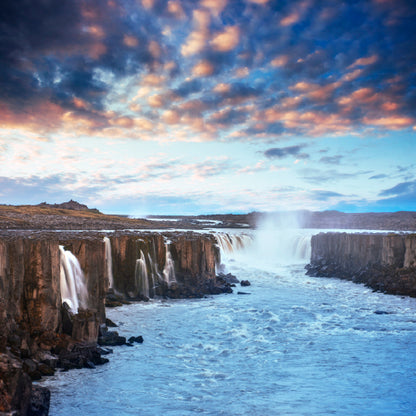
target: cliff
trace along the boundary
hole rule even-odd
[[[307,274],[312,276],[335,277],[365,284],[374,289],[388,293],[416,297],[416,234],[368,233],[351,234],[343,233],[321,233],[312,237],[311,244],[311,261],[307,268]]]
[[[31,381],[53,372],[57,365],[66,368],[104,363],[96,346],[100,330],[105,322],[105,304],[109,292],[119,299],[142,300],[157,296],[170,297],[199,297],[209,293],[220,293],[230,291],[229,286],[216,278],[215,269],[219,260],[219,250],[214,236],[194,233],[170,233],[164,234],[145,232],[118,232],[107,236],[103,233],[74,233],[28,232],[24,233],[2,232],[0,236],[0,336],[0,413],[16,411],[15,415],[31,415],[31,402],[34,396]],[[78,312],[73,310],[75,303],[73,296],[81,296],[76,279],[80,279],[85,287],[85,299],[80,300]],[[62,306],[63,292],[72,287],[77,289],[77,294],[69,293],[67,302]],[[81,269],[74,272],[64,259],[74,261]],[[72,271],[80,276],[71,276]]]

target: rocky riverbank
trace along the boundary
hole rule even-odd
[[[321,233],[312,237],[311,244],[311,263],[306,266],[308,276],[335,277],[365,284],[373,289],[387,293],[416,297],[416,234],[408,234],[358,233],[354,234],[340,233]]]
[[[220,262],[219,249],[213,235],[185,232],[171,232],[162,234],[154,232],[52,232],[7,231],[0,233],[0,346],[0,413],[19,415],[46,415],[48,394],[37,388],[32,389],[32,381],[53,373],[58,368],[65,369],[91,367],[105,363],[107,359],[103,357],[108,351],[97,346],[97,340],[112,336],[107,327],[105,304],[110,293],[123,302],[143,300],[153,297],[200,297],[206,294],[217,294],[231,291],[231,284],[223,277],[215,276],[216,265]],[[72,253],[80,267],[86,290],[84,304],[80,301],[80,308],[74,312],[73,292],[64,304],[62,292],[64,287],[77,286],[62,263],[63,253]]]

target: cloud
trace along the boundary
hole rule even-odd
[[[216,34],[210,43],[214,50],[222,52],[228,52],[232,50],[237,46],[239,42],[240,32],[239,28],[236,26],[229,26],[225,28],[225,31]]]
[[[343,156],[339,155],[335,156],[326,156],[321,158],[320,161],[321,163],[330,164],[340,164],[341,160],[342,160]]]
[[[404,197],[403,196],[410,198],[411,197],[416,197],[416,181],[411,181],[409,182],[404,182],[400,183],[393,187],[382,191],[378,194],[381,196],[390,196],[392,195]]]
[[[309,155],[305,154],[306,153],[301,153],[301,150],[305,147],[300,145],[295,145],[297,146],[292,146],[277,148],[271,148],[265,151],[264,155],[269,158],[284,158],[288,156],[293,156],[299,158],[309,158]]]
[[[212,75],[214,72],[214,66],[210,62],[206,60],[202,60],[197,63],[192,69],[192,74],[197,77],[206,77]]]
[[[378,175],[374,175],[369,178],[370,179],[383,179],[388,178],[388,175],[384,174],[376,174]]]
[[[344,195],[337,192],[324,190],[314,190],[310,192],[311,197],[315,200],[322,201],[327,201],[331,199],[331,198],[335,198],[344,197]]]

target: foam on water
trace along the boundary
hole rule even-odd
[[[243,289],[251,295],[241,296],[235,293],[194,300],[156,300],[124,306],[106,311],[109,317],[121,326],[117,329],[123,336],[143,335],[144,343],[133,348],[119,346],[110,358],[110,363],[93,370],[74,370],[51,377],[45,382],[52,390],[51,416],[71,416],[75,412],[92,416],[105,414],[154,416],[159,415],[181,416],[198,414],[213,415],[330,415],[411,415],[416,407],[415,387],[416,359],[416,299],[374,293],[364,286],[336,279],[306,277],[302,264],[299,260],[292,264],[278,264],[272,269],[226,259],[226,269],[242,279],[250,280],[251,286]]]

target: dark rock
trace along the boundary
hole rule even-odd
[[[240,283],[241,286],[246,287],[251,285],[251,283],[247,280],[242,280]]]
[[[64,301],[61,308],[61,312],[62,332],[66,334],[71,336],[72,335],[73,325],[73,314],[70,310],[70,309],[69,305],[65,302]]]
[[[138,343],[143,343],[143,341],[144,341],[142,336],[133,337],[135,336],[133,336],[128,339],[128,341],[131,343],[135,342]]]
[[[65,371],[76,368],[91,368],[91,362],[95,365],[100,365],[108,362],[109,360],[105,358],[101,357],[100,349],[95,345],[88,344],[84,344],[80,343],[73,346],[72,350],[62,350],[59,355],[59,360],[58,365]]]
[[[226,274],[222,273],[220,273],[217,275],[217,279],[221,279],[222,280],[226,283],[230,284],[234,284],[239,283],[239,281],[236,276],[235,276],[230,273]]]
[[[126,342],[126,338],[121,336],[119,336],[118,332],[114,331],[108,331],[107,333],[102,336],[98,338],[98,344],[101,346],[117,346],[124,345]]]
[[[110,348],[107,348],[97,347],[97,352],[101,355],[106,355],[114,353],[112,352],[114,351]]]
[[[392,313],[390,312],[380,310],[376,310],[375,312],[374,310],[374,314],[381,315],[387,315]]]
[[[239,295],[250,295],[251,293],[239,291],[236,293]]]
[[[29,411],[27,416],[48,416],[49,412],[50,400],[50,391],[45,387],[40,386],[36,385],[37,386],[32,386],[30,406]]]
[[[38,369],[42,376],[50,376],[54,374],[55,372],[55,370],[49,366],[43,363],[39,363],[38,365]]]
[[[114,323],[111,319],[107,318],[106,317],[105,323],[107,327],[118,327],[118,325]]]

